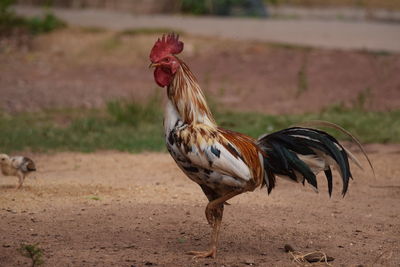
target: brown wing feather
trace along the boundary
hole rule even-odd
[[[246,135],[228,130],[222,128],[218,128],[218,132],[229,142],[221,142],[227,150],[231,152],[235,157],[240,157],[250,168],[252,172],[254,179],[254,188],[258,186],[262,183],[263,179],[263,167],[261,164],[259,154],[261,153],[260,150],[256,144],[254,139]],[[230,145],[232,143],[234,147]]]

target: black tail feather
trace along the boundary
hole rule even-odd
[[[297,126],[310,127],[321,127],[319,126],[335,129],[343,133],[349,137],[350,137],[352,141],[356,143],[356,144],[364,155],[371,169],[374,176],[375,178],[375,173],[374,168],[371,161],[363,147],[360,142],[355,136],[345,129],[338,125],[334,123],[326,121],[318,120],[314,120],[312,121],[308,121],[301,123],[297,124]],[[357,160],[353,159],[360,168],[362,168],[359,164]]]
[[[332,172],[330,167],[329,167],[325,170],[324,171],[325,175],[327,179],[328,187],[329,196],[333,195],[332,194],[333,185],[333,181]]]
[[[265,153],[264,158],[264,167],[266,171],[266,175],[268,190],[269,193],[276,182],[270,183],[275,180],[275,175],[286,176],[290,179],[297,182],[302,182],[306,181],[317,190],[317,184],[316,173],[323,170],[328,182],[328,191],[331,196],[333,187],[331,165],[333,160],[337,165],[342,178],[343,185],[342,194],[344,196],[348,189],[349,180],[352,176],[350,169],[347,152],[342,146],[334,137],[323,131],[309,128],[293,127],[260,137],[258,143],[261,148]],[[317,170],[315,166],[311,166],[301,159],[303,156],[315,158],[322,166]]]

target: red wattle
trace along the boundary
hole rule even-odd
[[[157,67],[154,72],[154,77],[156,82],[160,87],[164,87],[169,85],[171,83],[173,76],[172,74],[166,71],[159,67]]]

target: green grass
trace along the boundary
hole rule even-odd
[[[298,115],[286,115],[280,116],[259,114],[255,113],[243,113],[227,112],[219,116],[219,122],[222,127],[230,128],[247,134],[254,137],[257,137],[265,133],[273,132],[302,122],[314,120],[323,120],[335,123],[341,126],[356,136],[364,143],[400,143],[400,110],[387,112],[377,112],[365,111],[361,109],[348,109],[341,106],[334,106],[319,113],[309,113]],[[342,140],[349,140],[348,137],[334,130],[322,128]]]
[[[29,113],[13,115],[0,114],[0,129],[2,129],[0,139],[0,152],[5,153],[27,150],[38,152],[55,151],[75,151],[90,152],[98,150],[114,150],[134,152],[149,151],[166,151],[163,138],[162,111],[159,98],[155,97],[147,103],[143,105],[132,102],[113,101],[108,104],[105,110],[72,110],[47,111],[39,113]],[[214,113],[220,126],[256,137],[291,126],[297,123],[316,119],[329,121],[340,125],[352,133],[365,143],[400,143],[400,111],[376,112],[366,111],[361,108],[346,109],[341,106],[335,106],[318,113],[310,113],[298,115],[284,115],[280,116],[246,112],[222,111]],[[61,126],[56,122],[60,116],[70,122]],[[336,131],[328,130],[340,139],[348,139]]]
[[[44,263],[43,256],[43,250],[40,248],[39,248],[37,244],[22,244],[20,248],[19,247],[19,252],[24,256],[31,259],[31,266],[33,267],[41,265]]]
[[[66,23],[48,11],[45,15],[41,17],[37,17],[25,18],[23,19],[24,23],[24,26],[27,27],[32,34],[38,34],[47,33],[55,30],[58,29],[66,27]]]
[[[96,200],[97,201],[102,199],[98,196],[94,195],[90,196],[88,196],[85,198],[92,200]]]
[[[6,35],[13,31],[13,29],[24,29],[32,35],[36,35],[46,33],[62,28],[66,27],[66,23],[59,19],[51,13],[47,12],[44,16],[39,17],[37,16],[29,18],[25,18],[17,16],[12,13],[6,13],[0,14],[0,34],[4,34]]]

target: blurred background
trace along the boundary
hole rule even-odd
[[[162,103],[166,93],[154,83],[152,71],[147,68],[149,51],[157,38],[164,33],[177,32],[185,43],[185,50],[180,56],[197,76],[220,125],[256,137],[262,133],[275,131],[298,122],[314,119],[328,120],[341,125],[366,143],[400,143],[400,1],[390,0],[145,0],[1,0],[0,5],[0,151],[10,153],[17,151],[74,151],[117,150],[136,152],[152,150],[165,151],[162,134]]]

